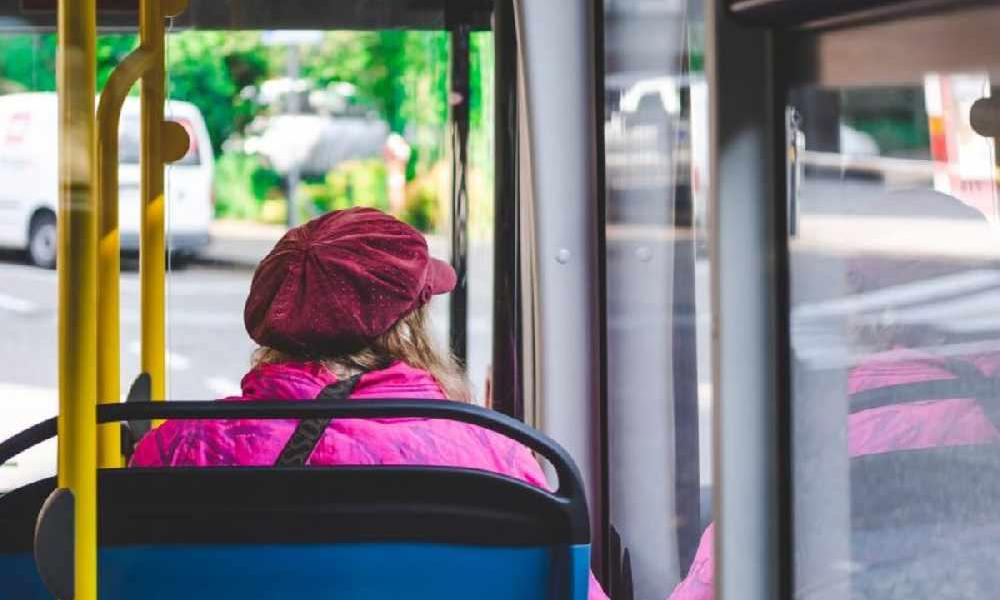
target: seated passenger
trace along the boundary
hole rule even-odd
[[[852,396],[903,385],[978,377],[1000,378],[1000,353],[987,351],[954,355],[934,351],[944,346],[957,347],[972,340],[966,335],[952,332],[933,323],[896,323],[890,315],[906,307],[903,297],[900,306],[886,305],[883,311],[889,318],[857,322],[852,330],[853,346],[871,352],[847,372],[847,392]],[[847,453],[853,457],[899,451],[1000,442],[1000,434],[977,398],[916,398],[863,410],[852,410],[847,419]],[[941,260],[860,256],[846,260],[851,292],[857,294],[885,291],[894,286],[928,281],[969,271],[970,266]],[[949,196],[926,190],[912,192],[894,192],[886,195],[878,207],[878,214],[901,217],[926,216],[942,218],[947,222],[986,225],[982,214]],[[710,524],[704,533],[687,577],[676,587],[669,600],[710,600],[714,598],[714,524]],[[944,314],[945,324],[953,315]]]
[[[429,331],[427,304],[433,295],[448,293],[455,287],[456,275],[449,265],[430,257],[426,241],[416,229],[376,210],[359,208],[327,214],[288,232],[256,269],[245,309],[245,325],[252,339],[260,345],[251,371],[242,379],[242,395],[227,401],[311,400],[336,381],[351,383],[350,399],[394,398],[471,400],[462,372],[451,357],[436,350]],[[546,488],[546,477],[529,449],[499,434],[474,426],[448,420],[407,419],[332,420],[306,464],[322,465],[428,465],[474,468],[496,472]],[[297,426],[298,420],[225,420],[203,421],[172,420],[147,434],[136,447],[131,466],[274,466]],[[591,576],[589,599],[607,598]]]

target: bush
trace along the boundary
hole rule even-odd
[[[422,232],[430,233],[436,230],[438,225],[437,208],[437,196],[432,191],[425,187],[421,187],[415,193],[408,197],[404,212],[401,219]]]
[[[282,179],[280,175],[264,165],[260,158],[249,154],[225,152],[216,162],[215,176],[216,216],[239,219],[259,219],[265,200],[280,198]]]
[[[343,171],[346,176],[346,206],[362,206],[376,208],[383,211],[389,211],[387,174],[385,166],[381,160],[372,159],[363,161],[352,161],[342,164],[336,171]]]
[[[336,169],[332,170],[320,181],[307,182],[300,185],[299,192],[303,205],[314,214],[318,214],[358,206],[373,207],[384,211],[388,209],[387,177],[385,167],[381,160],[371,159],[360,161],[350,161],[340,164]]]
[[[272,198],[264,201],[261,208],[258,218],[259,221],[270,224],[283,225],[287,222],[287,200],[284,198]]]
[[[427,233],[432,233],[440,230],[446,222],[445,207],[450,206],[450,165],[445,161],[440,161],[431,168],[407,185],[407,195],[404,213],[400,218],[421,231]]]
[[[319,182],[300,182],[298,190],[299,206],[300,210],[299,213],[300,222],[311,218],[316,215],[322,214],[328,211],[333,199],[329,189],[323,180]]]

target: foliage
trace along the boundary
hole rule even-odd
[[[876,118],[874,119],[853,119],[846,122],[852,127],[871,136],[877,144],[882,155],[903,158],[929,158],[930,140],[929,128],[926,120],[915,122],[911,119],[903,120],[888,118]]]
[[[442,221],[439,208],[443,205],[440,201],[442,194],[446,194],[447,190],[440,189],[435,183],[433,176],[419,178],[413,182],[408,190],[406,203],[403,214],[399,218],[421,231],[427,233],[437,231]]]
[[[302,74],[321,87],[337,82],[348,82],[357,88],[357,101],[375,108],[393,131],[406,136],[413,149],[407,172],[408,179],[441,159],[445,150],[444,143],[449,111],[448,90],[450,41],[447,32],[390,30],[375,32],[328,32],[319,46],[302,58]]]
[[[3,59],[0,63],[0,82],[6,89],[22,91],[56,91],[56,73],[57,35],[53,33],[40,35],[26,34],[0,35],[0,55]],[[97,86],[99,90],[103,88],[112,70],[137,44],[137,36],[130,34],[99,35],[96,46],[97,64]]]
[[[97,84],[98,90],[103,89],[112,72],[123,59],[138,46],[138,39],[136,35],[130,34],[99,35],[96,49],[97,59]],[[135,87],[134,93],[138,93],[138,87]],[[53,38],[52,43],[56,43]]]
[[[262,203],[260,214],[258,220],[265,223],[281,225],[287,223],[287,201],[283,198],[269,198]]]
[[[494,135],[493,122],[494,84],[492,76],[494,69],[493,38],[490,32],[473,33],[470,40],[471,49],[470,82],[472,92],[470,100],[470,120],[469,165],[467,183],[469,199],[469,234],[472,239],[489,239],[492,235],[494,216]]]
[[[268,49],[260,44],[260,34],[256,32],[191,31],[169,36],[167,49],[168,63],[169,96],[173,99],[190,101],[202,111],[217,156],[227,138],[235,132],[242,131],[259,109],[251,100],[240,94],[243,89],[266,78],[272,69],[273,57],[268,55]]]
[[[493,36],[491,32],[477,32],[470,35],[470,85],[471,89],[470,106],[470,125],[473,132],[489,128],[493,126],[492,111],[492,106],[494,94],[494,86],[493,73],[494,69]]]
[[[838,94],[840,117],[845,124],[872,137],[883,155],[899,158],[929,158],[930,141],[929,122],[925,117],[926,111],[923,88],[910,86],[875,88],[860,88],[843,91]]]
[[[56,87],[55,76],[56,54],[56,34],[35,35],[18,34],[0,36],[0,55],[3,59],[0,63],[0,79],[7,89],[23,91],[54,91]]]
[[[368,206],[388,211],[387,175],[384,163],[380,160],[366,160],[345,162],[327,174],[323,179],[304,183],[299,186],[299,196],[307,217],[330,211],[343,209],[355,206]]]
[[[301,75],[318,88],[345,81],[356,88],[355,103],[371,107],[394,131],[405,136],[413,150],[407,167],[408,193],[403,217],[425,230],[435,230],[446,224],[450,184],[448,162],[449,91],[451,42],[448,31],[326,31],[320,44],[301,50]],[[266,80],[285,76],[286,48],[262,44],[260,31],[186,31],[168,35],[167,51],[169,98],[193,102],[204,115],[218,163],[216,173],[217,212],[220,216],[276,219],[284,196],[281,178],[255,157],[223,150],[226,141],[242,132],[263,108],[247,93]],[[492,219],[493,85],[492,36],[489,32],[472,34],[469,161],[471,218],[473,232],[486,231]],[[321,180],[305,182],[302,187],[303,207],[311,211],[330,210],[363,203],[388,209],[385,168],[379,160],[347,162]],[[56,36],[52,34],[0,34],[0,93],[55,90]],[[102,88],[111,72],[138,43],[134,34],[101,35],[97,41],[98,89]]]
[[[388,123],[392,131],[405,134],[408,126],[418,123],[444,125],[448,115],[447,96],[448,34],[440,32],[387,30],[376,32],[328,32],[320,45],[303,56],[301,63],[303,76],[314,81],[319,88],[335,82],[351,82],[358,90],[358,100],[375,107]]]
[[[216,216],[243,219],[256,219],[261,215],[265,202],[269,199],[275,199],[280,196],[282,180],[278,174],[265,166],[259,158],[251,155],[226,152],[217,160],[215,174]]]
[[[242,89],[259,81],[271,72],[273,59],[268,49],[259,44],[259,32],[206,32],[194,31],[168,36],[167,50],[169,98],[193,102],[203,112],[215,152],[219,152],[223,143],[233,132],[241,130],[253,116],[257,108],[238,94]],[[16,34],[0,36],[0,86],[6,91],[54,91],[56,87],[55,75],[57,39],[55,34]],[[98,90],[102,89],[113,70],[137,45],[137,37],[133,34],[100,35],[96,45]]]

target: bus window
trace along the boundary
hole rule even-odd
[[[167,172],[168,194],[177,201],[168,210],[168,225],[180,254],[199,210],[208,205],[212,240],[200,259],[170,271],[168,289],[171,397],[182,399],[238,393],[253,350],[242,324],[242,306],[255,265],[291,225],[349,206],[373,206],[399,216],[425,233],[433,255],[446,260],[452,259],[452,205],[455,177],[464,176],[466,209],[465,352],[468,374],[478,396],[483,394],[491,349],[492,271],[492,33],[471,31],[465,53],[468,92],[453,94],[456,77],[454,35],[448,31],[216,30],[191,27],[168,34],[169,115],[206,135],[194,137],[195,149]],[[449,344],[452,299],[446,296],[432,301],[433,325],[439,344]],[[461,106],[469,106],[465,169],[452,168],[458,152],[452,123]],[[198,164],[198,156],[210,158],[206,169],[183,168],[188,161]],[[203,204],[194,197],[205,193],[212,201]],[[184,211],[183,202],[197,206]]]
[[[1000,371],[1000,325],[995,316],[1000,289],[996,139],[978,134],[970,118],[973,105],[996,94],[998,72],[927,72],[911,82],[853,87],[799,87],[790,93],[792,139],[804,140],[804,152],[790,152],[790,167],[803,173],[791,199],[798,219],[790,246],[796,588],[812,597],[862,598],[929,597],[975,597],[991,593],[999,581],[993,561],[1000,539],[994,515],[998,490],[996,470],[1000,438],[995,381]]]
[[[635,2],[606,0],[604,85],[606,201],[607,410],[610,532],[607,570],[611,597],[666,598],[689,570],[710,515],[711,460],[710,455],[711,370],[709,344],[709,268],[705,242],[705,197],[696,181],[707,174],[703,150],[707,137],[705,81],[697,43],[688,44],[687,28],[699,29],[682,2]]]
[[[483,18],[470,32],[466,55],[469,125],[465,169],[454,169],[451,125],[457,101],[450,92],[453,58],[451,33],[435,22],[418,31],[392,29],[336,30],[349,16],[332,14],[331,30],[308,32],[298,41],[260,30],[227,30],[225,21],[199,26],[196,17],[186,16],[188,25],[171,31],[167,39],[168,100],[164,114],[184,126],[192,143],[186,156],[166,169],[166,208],[169,269],[167,279],[167,396],[171,399],[209,399],[238,394],[254,350],[243,325],[244,300],[257,263],[287,229],[289,197],[293,195],[296,222],[355,205],[371,205],[391,212],[424,232],[433,255],[451,260],[453,176],[457,171],[466,177],[467,216],[467,369],[478,398],[483,395],[491,350],[493,192],[492,33],[483,29]],[[17,32],[0,31],[0,171],[6,183],[0,195],[0,320],[8,338],[0,374],[1,438],[57,413],[56,272],[25,266],[25,253],[38,265],[53,266],[57,196],[56,150],[55,37],[1,18]],[[123,254],[121,282],[121,388],[123,393],[140,371],[139,208],[139,97],[130,95],[123,108],[119,141],[119,213]],[[0,468],[0,492],[55,472],[55,446],[52,442]],[[98,39],[98,86],[138,42],[132,33],[101,34]],[[434,333],[442,346],[449,343],[449,300],[444,296],[432,303]],[[362,26],[375,27],[382,15],[368,15]],[[292,49],[302,50],[295,65]],[[258,26],[283,27],[279,21]]]
[[[54,266],[57,234],[55,217],[58,204],[57,106],[54,91],[55,36],[25,33],[29,28],[17,19],[0,20],[0,178],[4,183],[0,188],[0,329],[5,333],[0,349],[0,438],[6,439],[24,428],[57,414],[57,280],[55,272],[45,267]],[[17,487],[56,473],[56,443],[53,439],[0,466],[0,495]]]

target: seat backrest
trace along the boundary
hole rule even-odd
[[[441,467],[337,467],[289,468],[200,468],[103,470],[99,475],[99,575],[101,600],[133,598],[278,598],[315,596],[352,599],[409,598],[517,598],[522,599],[587,598],[589,558],[589,529],[586,509],[578,500],[491,472]],[[37,577],[13,582],[13,575],[24,577],[24,556],[31,552],[30,530],[21,525],[14,540],[0,540],[0,586],[21,598],[49,598]],[[0,498],[0,524],[18,519],[31,522],[54,483],[50,479]],[[559,466],[560,475],[577,477],[574,467]],[[560,483],[560,489],[578,489],[579,479]]]

